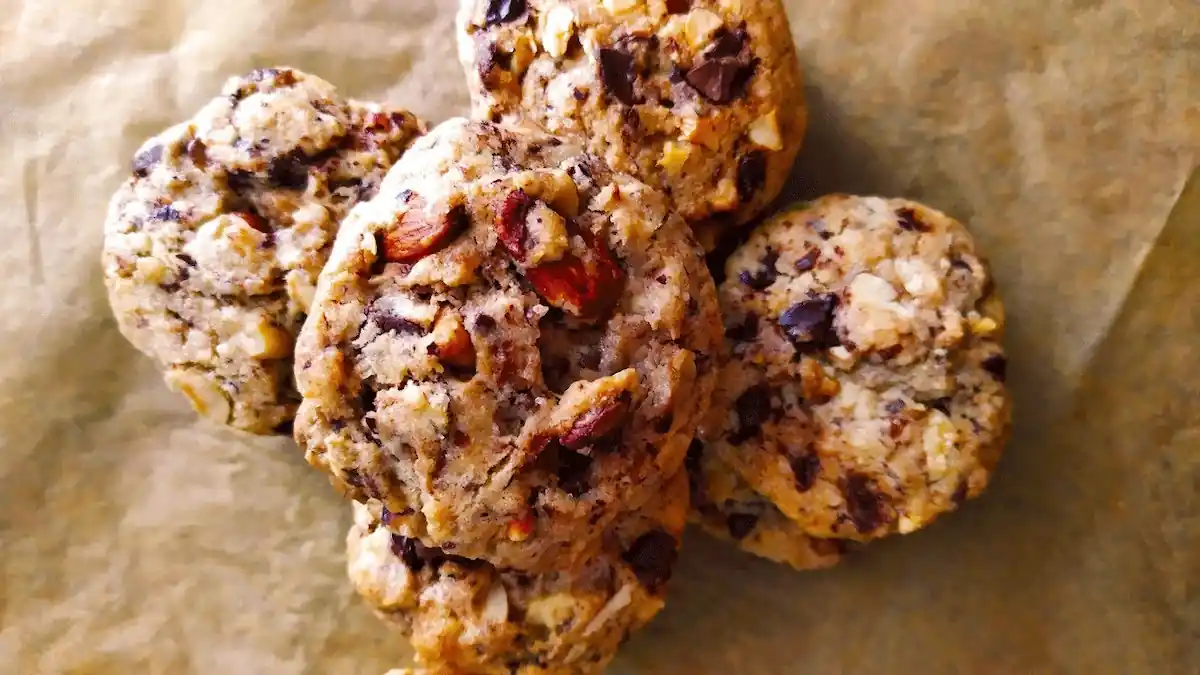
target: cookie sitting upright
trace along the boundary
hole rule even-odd
[[[112,198],[105,226],[103,266],[110,301],[122,334],[163,368],[168,385],[186,395],[199,413],[215,421],[257,433],[286,432],[299,398],[292,383],[291,350],[341,218],[358,200],[372,195],[385,172],[424,128],[410,113],[373,104],[343,100],[330,83],[295,69],[261,69],[228,81],[220,94],[189,120],[172,127],[146,142],[133,159],[132,176]]]
[[[783,4],[775,0],[460,0],[459,47],[476,116],[493,119],[527,119],[557,134],[579,134],[590,151],[604,158],[616,170],[626,172],[667,193],[683,216],[695,227],[706,249],[712,249],[722,228],[746,223],[762,212],[780,192],[801,145],[807,121],[801,73]]]
[[[416,144],[386,177],[378,198],[356,207],[340,233],[297,348],[297,380],[303,398],[295,433],[310,462],[328,473],[358,501],[379,500],[397,522],[426,545],[503,566],[533,571],[570,568],[594,553],[607,523],[642,506],[681,467],[691,438],[710,401],[716,375],[711,362],[722,341],[715,289],[691,233],[660,194],[573,145],[540,132],[458,119],[445,122]]]

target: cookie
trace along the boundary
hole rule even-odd
[[[712,250],[723,227],[745,223],[761,213],[780,192],[801,145],[807,121],[801,72],[784,7],[776,0],[460,0],[458,39],[460,58],[465,66],[475,115],[489,120],[525,118],[557,134],[576,134],[585,139],[589,150],[605,159],[616,170],[626,172],[667,193],[683,216],[696,228],[706,249]]]
[[[908,200],[835,195],[785,211],[762,225],[728,261],[720,293],[732,354],[722,373],[713,415],[703,431],[711,450],[804,531],[813,536],[864,541],[920,528],[984,490],[1008,437],[1011,412],[1005,381],[1007,360],[1001,343],[1005,316],[987,265],[964,226],[942,213]]]
[[[703,442],[696,441],[689,452],[687,465],[691,487],[691,509],[689,519],[714,538],[732,543],[751,554],[804,571],[827,568],[836,565],[848,551],[848,542],[838,539],[825,539],[809,536],[787,517],[768,499],[751,489],[738,472],[727,465],[712,452],[706,452]]]
[[[297,347],[297,380],[304,399],[297,417],[296,437],[311,462],[356,500],[378,500],[425,545],[531,572],[570,568],[596,551],[602,531],[617,517],[640,508],[682,466],[688,444],[709,405],[717,374],[711,362],[723,341],[715,288],[690,231],[660,194],[570,144],[540,132],[459,119],[444,123],[419,140],[388,175],[377,198],[356,208],[342,228]]]
[[[435,672],[489,675],[588,675],[601,673],[626,639],[660,612],[684,525],[687,506],[687,479],[680,472],[645,512],[632,515],[607,534],[604,550],[576,571],[533,574],[506,570],[427,547],[383,526],[363,504],[355,504],[355,523],[347,538],[349,576],[356,589],[379,616],[412,641],[419,663]]]
[[[121,332],[136,348],[158,362],[170,387],[186,395],[200,415],[255,433],[287,432],[299,399],[292,382],[291,350],[341,218],[357,201],[373,195],[384,174],[424,127],[409,112],[370,103],[343,100],[329,82],[294,69],[271,67],[228,80],[220,94],[189,120],[171,127],[143,144],[132,161],[132,174],[111,200],[105,225],[103,267],[109,298]]]

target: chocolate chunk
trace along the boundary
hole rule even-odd
[[[487,334],[496,328],[497,324],[496,320],[492,316],[485,314],[478,314],[474,320],[474,327],[477,332],[481,334]]]
[[[765,384],[758,384],[748,389],[739,396],[735,403],[735,408],[739,421],[741,429],[745,430],[750,429],[755,430],[767,421],[771,408],[771,388]]]
[[[274,433],[289,436],[293,433],[294,420],[289,419],[276,425],[273,429]]]
[[[898,414],[906,409],[906,405],[904,401],[900,399],[894,399],[885,404],[885,410],[890,414]]]
[[[623,104],[628,105],[634,105],[636,101],[634,86],[637,75],[633,56],[627,52],[617,48],[601,48],[599,52],[600,75],[607,91]]]
[[[855,527],[860,534],[867,534],[878,528],[884,522],[884,506],[882,496],[876,492],[874,484],[869,477],[859,473],[851,473],[846,477],[845,488],[845,495],[847,511]]]
[[[730,514],[727,519],[727,526],[730,536],[739,541],[748,536],[755,528],[759,520],[759,516],[754,514]]]
[[[189,267],[196,267],[197,264],[194,258],[188,254],[184,253],[179,253],[174,257]]]
[[[789,461],[794,477],[794,481],[797,491],[803,493],[808,491],[814,486],[822,466],[819,456],[814,452],[806,452],[801,455],[793,458]]]
[[[691,0],[666,0],[666,5],[668,13],[673,14],[681,14],[689,11],[691,6]]]
[[[449,561],[469,569],[473,569],[482,566],[481,562],[446,553],[440,549],[426,546],[416,539],[393,533],[391,537],[391,550],[413,573],[419,572],[428,565],[436,573],[441,566]]]
[[[950,404],[952,399],[949,397],[941,397],[925,403],[925,405],[930,408],[940,411],[948,415],[950,411]]]
[[[279,157],[272,161],[268,168],[268,177],[269,183],[272,187],[296,190],[302,190],[307,187],[309,178],[308,167],[295,156],[289,155],[287,156]]]
[[[748,153],[740,158],[738,162],[736,185],[739,198],[744,202],[752,199],[765,183],[767,165],[765,153],[756,150]]]
[[[576,498],[580,497],[591,488],[587,478],[594,459],[568,449],[553,438],[534,442],[543,446],[539,452],[536,467],[557,477],[559,488]]]
[[[795,269],[799,272],[803,273],[812,270],[819,258],[820,252],[818,249],[812,249],[796,261],[795,265]]]
[[[674,424],[674,416],[670,411],[665,414],[654,422],[654,429],[656,433],[665,434],[670,431]]]
[[[132,162],[132,171],[135,176],[140,177],[144,177],[148,175],[155,165],[161,161],[164,148],[160,145],[155,145],[138,153],[134,158]]]
[[[997,380],[1002,383],[1006,381],[1007,373],[1007,359],[1002,355],[996,354],[988,357],[982,362],[982,367]]]
[[[906,231],[929,232],[931,227],[919,220],[914,210],[910,208],[903,208],[896,211],[899,226]]]
[[[778,324],[790,340],[798,347],[821,349],[837,345],[836,334],[833,328],[835,312],[838,303],[837,296],[830,294],[796,303],[783,312],[778,319]]]
[[[763,267],[756,272],[742,271],[739,275],[739,280],[745,285],[755,290],[764,290],[773,284],[777,277],[778,273],[775,266],[779,257],[778,253],[768,248],[768,252],[761,262]]]
[[[890,360],[900,355],[903,351],[903,345],[899,344],[895,344],[884,348],[877,350],[878,355],[884,360]]]
[[[157,207],[151,212],[150,217],[152,220],[172,222],[180,220],[180,215],[178,211],[174,209],[172,205],[168,204]]]
[[[658,591],[670,578],[678,553],[676,539],[663,530],[654,530],[638,538],[623,556],[641,583],[653,593]]]
[[[409,334],[425,334],[425,330],[421,325],[406,318],[398,316],[388,309],[383,308],[378,305],[372,305],[367,309],[367,314],[372,323],[376,325],[381,333],[393,332],[398,335]]]
[[[717,33],[713,44],[683,76],[693,88],[710,101],[720,104],[728,103],[744,92],[746,84],[752,76],[757,65],[757,60],[750,55],[747,50],[748,34],[742,29],[732,32],[722,29]]]
[[[742,323],[727,329],[725,334],[728,339],[743,342],[753,341],[758,336],[758,324],[759,318],[757,314],[752,312],[747,314]]]
[[[490,26],[498,24],[511,22],[515,20],[525,13],[526,9],[526,0],[489,0],[485,17],[486,25]]]
[[[956,505],[961,505],[967,500],[969,488],[967,479],[963,479],[957,487],[951,498],[953,503]]]

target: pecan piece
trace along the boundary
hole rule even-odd
[[[587,411],[574,422],[569,430],[559,438],[559,443],[565,448],[573,450],[592,444],[618,429],[628,416],[632,403],[632,398],[629,392],[625,391],[615,398]]]
[[[387,262],[412,263],[443,248],[468,228],[470,220],[464,205],[450,207],[440,218],[430,216],[424,212],[425,203],[422,198],[411,193],[406,194],[408,210],[395,221],[390,228],[378,235],[378,249]]]

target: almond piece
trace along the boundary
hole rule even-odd
[[[581,319],[596,320],[608,314],[619,301],[624,288],[625,274],[606,248],[598,242],[589,241],[589,248],[584,259],[568,253],[560,260],[526,270],[525,275],[538,293],[547,303]]]
[[[452,207],[439,217],[432,217],[424,211],[425,203],[422,197],[407,192],[407,210],[396,219],[390,228],[378,234],[380,240],[378,248],[387,262],[412,263],[446,246],[469,226],[469,218],[465,206],[461,204]]]
[[[575,450],[595,443],[619,428],[629,415],[632,403],[632,397],[629,391],[623,391],[615,398],[599,404],[586,412],[575,421],[567,432],[560,437],[559,442],[565,448]]]

